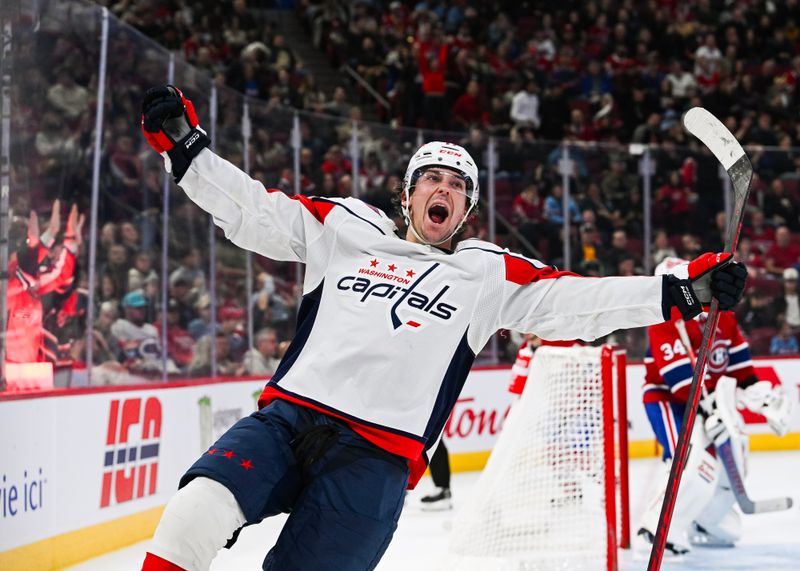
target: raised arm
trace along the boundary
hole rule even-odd
[[[729,254],[704,254],[691,263],[674,269],[675,275],[632,277],[585,278],[568,272],[560,272],[536,261],[510,254],[503,254],[503,270],[506,276],[501,289],[498,327],[535,333],[546,340],[562,340],[575,339],[592,340],[616,330],[652,325],[669,319],[672,308],[676,307],[687,320],[699,314],[714,295],[720,302],[721,309],[730,309],[737,303],[744,289],[746,270],[742,265],[733,263]]]
[[[307,258],[307,246],[322,236],[324,218],[332,206],[330,202],[302,197],[291,198],[278,190],[268,190],[237,167],[207,149],[210,141],[198,123],[193,104],[174,86],[166,86],[149,90],[145,96],[142,112],[142,130],[149,144],[164,157],[166,167],[190,199],[213,217],[215,224],[222,228],[227,238],[241,247],[275,259],[304,262]]]

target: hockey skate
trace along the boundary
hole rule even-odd
[[[678,544],[668,540],[665,545],[665,550],[664,555],[666,559],[677,560],[682,560],[684,555],[690,551],[689,547]],[[648,552],[654,541],[654,534],[642,526],[637,533],[638,539],[645,551]]]
[[[693,522],[689,532],[689,537],[690,543],[694,546],[714,548],[731,548],[735,546],[734,542],[728,538],[719,537],[695,522]]]
[[[452,509],[452,505],[451,492],[449,488],[440,488],[435,492],[420,499],[420,507],[422,511],[444,511]]]

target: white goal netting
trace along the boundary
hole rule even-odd
[[[614,568],[616,555],[616,506],[614,502],[615,466],[612,353],[609,348],[578,347],[542,347],[535,352],[525,390],[506,420],[502,433],[482,474],[462,509],[456,513],[445,568],[454,570],[491,569],[538,571],[601,571]]]

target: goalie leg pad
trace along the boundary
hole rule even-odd
[[[710,443],[701,424],[695,424],[691,442],[691,448],[681,482],[667,539],[678,551],[686,551],[690,549],[689,534],[690,526],[704,507],[712,498],[718,483],[719,473],[718,463],[715,458],[709,451]],[[652,494],[642,518],[641,528],[654,536],[666,490],[671,463],[667,461],[664,465],[664,472]]]
[[[742,479],[746,478],[747,470],[747,455],[749,448],[749,440],[744,428],[744,422],[736,407],[736,382],[734,378],[724,376],[719,379],[714,392],[715,406],[715,412],[705,423],[708,437],[713,440],[715,445],[719,445],[729,438],[736,466]],[[731,487],[727,476],[722,469],[723,474],[721,479],[723,486]]]
[[[158,558],[148,557],[142,571],[167,568],[156,566],[157,559],[165,560],[187,571],[205,571],[209,569],[212,560],[236,530],[245,524],[245,517],[234,496],[225,486],[209,478],[197,477],[179,490],[168,503],[155,533],[149,551]]]

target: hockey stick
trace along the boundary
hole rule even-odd
[[[689,110],[683,118],[684,127],[704,143],[726,170],[732,184],[734,195],[734,204],[725,246],[727,252],[734,253],[737,245],[752,176],[752,166],[740,144],[724,125],[705,109],[696,107]],[[690,436],[692,432],[699,402],[701,386],[709,351],[719,319],[719,302],[714,298],[711,303],[708,319],[704,327],[702,339],[688,397],[680,435],[675,451],[663,504],[649,560],[648,571],[659,571],[663,558],[668,532],[674,509],[682,473],[685,467],[688,455]]]
[[[762,500],[751,500],[747,494],[742,477],[735,462],[731,445],[731,440],[730,436],[726,434],[724,441],[718,444],[716,440],[714,444],[720,458],[730,481],[732,490],[737,501],[744,514],[764,513],[787,510],[791,508],[793,504],[792,498],[788,497],[779,497]]]
[[[723,422],[723,430],[712,439],[715,448],[727,475],[735,498],[743,513],[747,514],[762,513],[787,510],[791,508],[793,504],[792,497],[779,497],[762,500],[752,500],[747,493],[742,475],[733,456],[731,437]],[[686,348],[693,368],[696,364],[696,356],[693,349],[683,320],[676,320],[675,325],[682,342]],[[705,385],[701,384],[704,402],[709,404],[710,400]],[[710,414],[709,405],[701,403],[705,413]]]

